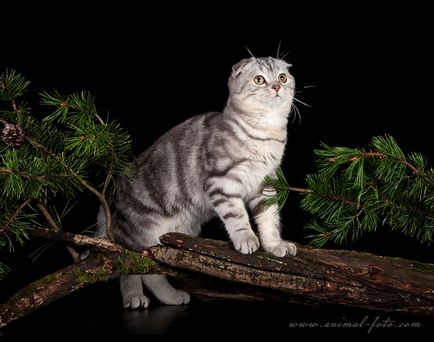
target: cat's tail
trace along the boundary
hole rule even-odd
[[[97,218],[97,228],[95,233],[95,237],[103,239],[108,239],[108,237],[106,229],[106,217],[102,206],[100,206],[98,211]]]
[[[96,223],[97,228],[94,236],[98,238],[107,240],[109,239],[106,230],[106,218],[102,206],[100,206],[97,216],[97,225]],[[87,258],[90,254],[90,249],[86,249],[85,251],[80,254],[80,259],[83,260]]]

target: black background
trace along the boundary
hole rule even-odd
[[[0,69],[13,68],[32,81],[29,97],[35,112],[44,112],[37,104],[37,91],[54,89],[64,93],[85,90],[92,91],[101,114],[107,112],[129,131],[133,139],[133,151],[138,153],[152,143],[159,135],[192,115],[222,109],[228,96],[227,81],[231,66],[241,59],[249,56],[246,47],[256,56],[276,55],[278,46],[287,53],[286,60],[294,65],[291,70],[296,80],[297,98],[310,106],[295,103],[301,113],[301,122],[296,121],[289,126],[289,138],[283,167],[289,182],[295,186],[303,186],[303,175],[314,170],[312,151],[323,141],[330,145],[353,146],[366,146],[372,136],[388,133],[395,137],[404,150],[421,152],[432,160],[432,99],[434,74],[432,44],[433,23],[427,9],[415,5],[391,5],[380,8],[376,5],[320,5],[272,2],[255,5],[248,3],[237,8],[220,4],[189,5],[151,4],[125,1],[113,4],[92,5],[79,1],[63,1],[56,4],[43,3],[27,4],[2,1],[0,7]],[[194,302],[188,309],[170,309],[160,317],[154,315],[154,321],[166,322],[162,329],[130,328],[135,314],[121,311],[116,283],[80,292],[15,325],[10,332],[11,336],[38,331],[68,331],[72,335],[101,334],[111,328],[116,333],[191,333],[214,325],[236,328],[230,319],[225,320],[226,312],[239,312],[238,317],[257,312],[256,318],[240,319],[256,333],[274,328],[281,333],[292,334],[283,322],[289,320],[326,320],[331,311],[336,319],[351,315],[357,322],[366,312],[341,308],[308,309],[299,307],[245,307],[240,304],[223,303],[213,307]],[[394,232],[381,231],[367,235],[362,240],[345,247],[386,255],[392,255],[433,262],[432,247],[422,246]],[[60,247],[55,247],[35,264],[30,265],[25,257],[14,256],[17,265],[8,279],[0,284],[0,300],[4,299],[31,279],[65,265],[67,257]],[[308,234],[302,227],[308,217],[298,207],[298,196],[292,196],[283,213],[284,237],[303,243]],[[93,221],[97,204],[85,197],[78,217],[87,224]],[[225,237],[222,228],[217,223],[206,229],[208,235]],[[262,325],[263,311],[277,312],[275,321]],[[206,325],[198,319],[200,310],[212,314]],[[424,326],[425,331],[431,327],[429,320]],[[74,226],[77,222],[72,219],[67,225]],[[369,313],[371,321],[376,316]]]

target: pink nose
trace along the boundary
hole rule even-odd
[[[280,89],[280,85],[276,84],[272,86],[272,90],[273,88],[276,92],[277,93]]]

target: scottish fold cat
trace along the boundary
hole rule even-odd
[[[263,182],[266,176],[272,176],[281,163],[287,139],[287,124],[294,97],[295,81],[289,70],[290,65],[280,59],[270,57],[260,58],[252,57],[241,61],[233,66],[229,81],[229,97],[223,112],[212,112],[195,116],[166,132],[152,145],[137,157],[133,163],[133,174],[131,178],[119,177],[116,181],[116,188],[112,203],[112,223],[115,240],[125,246],[146,247],[158,244],[160,236],[168,232],[179,232],[195,236],[200,234],[202,224],[216,216],[222,220],[234,248],[242,254],[254,253],[261,246],[266,251],[279,257],[296,255],[296,245],[281,239],[278,206],[264,207],[263,202],[273,190],[264,188]],[[150,301],[143,291],[143,283],[162,303],[176,305],[188,303],[190,299],[188,294],[171,286],[164,275],[131,275],[121,277],[120,283],[124,307],[134,309],[148,307]],[[105,237],[105,219],[101,209],[98,218],[98,236]],[[256,223],[259,239],[252,229],[249,214]]]

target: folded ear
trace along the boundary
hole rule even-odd
[[[283,64],[285,68],[289,70],[292,66],[292,64],[288,63],[285,61],[281,59],[280,60],[282,64]]]
[[[253,60],[251,59],[255,59],[253,56],[252,58],[244,59],[232,66],[232,71],[231,78],[235,78],[239,77],[239,76],[247,65]]]

